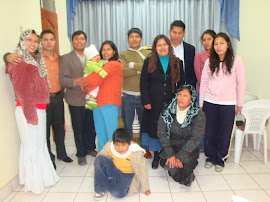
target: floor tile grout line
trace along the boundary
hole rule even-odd
[[[223,178],[228,185],[231,189],[233,192],[234,190],[233,189],[228,182],[222,174],[222,176]],[[239,174],[235,174],[238,175],[239,175]],[[244,174],[244,173],[243,172],[243,174]],[[240,175],[241,175],[242,174],[240,174]],[[254,179],[254,181],[255,181],[255,180]]]
[[[267,193],[266,190],[267,189],[263,189],[263,190],[270,198],[270,193]]]
[[[195,175],[195,179],[199,187],[200,191],[202,194],[206,202],[207,202],[205,195],[204,195],[200,185],[197,179],[196,180],[196,176]]]
[[[50,188],[51,189],[51,185],[48,191],[44,196],[41,201],[42,202],[45,198],[49,192]]]
[[[207,202],[207,200],[205,196],[203,191],[201,191],[202,194],[206,202]]]
[[[263,191],[263,187],[250,175],[250,174],[249,172],[248,174],[254,181]],[[253,173],[252,172],[252,174],[253,174]],[[260,172],[260,174],[261,174],[261,173]],[[269,173],[268,172],[268,174],[269,174]]]
[[[15,191],[11,192],[7,197],[6,196],[4,200],[6,200],[10,195],[11,194],[14,192]],[[15,192],[17,193],[9,200],[11,201],[19,192]]]
[[[256,191],[262,190],[268,195],[266,196],[270,196],[266,191],[266,189],[263,189],[254,179],[251,175],[256,174],[270,174],[268,173],[248,173],[239,163],[239,165],[243,170],[246,173],[231,173],[227,174],[219,173],[221,174],[223,178],[225,178],[225,175],[246,175],[250,176],[253,180],[254,181],[259,185],[260,189],[258,190],[250,189]],[[44,196],[42,200],[44,200],[48,194],[49,193],[71,193],[76,194],[75,197],[73,201],[76,199],[79,193],[79,191],[82,185],[83,181],[82,181],[79,188],[77,192],[50,192],[51,188],[51,186],[48,190]],[[153,177],[164,177],[166,176],[172,200],[173,202],[173,193],[177,193],[172,191],[169,180],[169,176],[166,172],[166,175],[150,176]],[[84,181],[84,179],[90,176],[86,176],[87,172],[91,165],[94,159],[95,158],[91,158],[89,162],[87,170],[84,176],[63,176],[66,177],[82,177]],[[240,190],[233,190],[226,180],[227,179],[224,179],[226,182],[231,189],[232,190],[216,190],[212,192],[225,191],[231,191],[236,195],[235,191],[242,191]],[[201,189],[201,187],[199,183],[197,181],[200,191],[201,192],[202,192],[205,200],[207,201],[203,191]],[[68,166],[66,162],[59,174],[60,175],[67,166]],[[246,160],[245,162],[255,161],[258,162],[263,162],[260,160],[255,156],[258,160]],[[11,200],[21,191],[14,191],[12,192],[17,192],[12,196]],[[217,175],[206,174],[204,175],[198,175],[199,176],[215,176]],[[107,195],[105,201],[109,201],[108,197]],[[139,201],[141,201],[141,197],[139,193]],[[157,193],[165,193],[163,192],[154,192]],[[184,193],[182,192],[176,192],[179,193]],[[84,192],[87,193],[91,193],[89,192]],[[73,152],[73,153],[74,154],[76,151]],[[21,188],[20,190],[23,188],[21,186]],[[267,164],[266,167],[268,168]],[[194,177],[197,177],[197,174],[196,176]]]
[[[77,197],[79,192],[77,192],[73,201],[74,202],[75,201]]]
[[[250,151],[248,152],[251,153],[254,157],[260,161],[262,161]],[[256,151],[255,149],[254,151]]]
[[[195,175],[195,179],[198,185],[201,192],[202,192],[201,186],[200,185]]]
[[[171,187],[169,182],[169,178],[168,171],[164,169],[166,174],[167,181],[170,193],[172,201],[173,202],[174,200],[173,199]]]

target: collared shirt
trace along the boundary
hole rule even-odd
[[[80,60],[81,63],[83,67],[84,68],[86,64],[86,58],[84,54],[82,58],[75,50],[75,52],[76,54]]]
[[[183,41],[181,41],[181,44],[176,47],[172,46],[174,51],[174,55],[179,58],[179,59],[183,61],[183,67],[185,66],[184,59],[184,48]],[[185,68],[182,69],[185,71]]]
[[[61,90],[61,86],[59,80],[59,59],[56,53],[54,51],[53,53],[53,57],[51,60],[44,52],[44,57],[48,73],[50,84],[51,87],[49,91],[51,92],[49,93],[55,93],[60,91]]]

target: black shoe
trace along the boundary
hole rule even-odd
[[[74,161],[69,157],[67,156],[63,159],[61,160],[65,161],[63,162],[70,163]]]
[[[152,169],[157,169],[159,164],[159,161],[153,161],[152,164]]]
[[[97,156],[97,152],[94,150],[91,151],[86,154],[89,155],[93,157],[96,157]]]

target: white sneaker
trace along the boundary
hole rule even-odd
[[[221,165],[216,165],[215,167],[215,171],[218,172],[222,172],[224,168],[225,167],[219,166]]]
[[[214,165],[210,162],[205,162],[205,163],[204,167],[208,169],[212,168],[213,166]]]
[[[102,200],[106,194],[105,192],[100,192],[102,193],[95,193],[93,198],[95,199],[93,200]]]

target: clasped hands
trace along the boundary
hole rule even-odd
[[[88,84],[83,80],[85,78],[83,77],[79,77],[81,78],[74,79],[74,83],[78,86],[79,86],[82,91],[87,92],[88,88]]]
[[[166,165],[169,165],[170,168],[175,168],[173,167],[179,168],[183,168],[183,164],[182,163],[179,159],[174,156],[173,156],[169,158],[168,158],[166,162]]]

